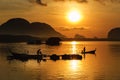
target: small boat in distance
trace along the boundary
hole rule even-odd
[[[85,54],[95,54],[96,50],[92,50],[90,51],[83,52],[83,51],[80,53]]]
[[[87,51],[85,50],[85,46],[81,53],[82,54],[95,54],[96,50],[95,48],[95,50]]]

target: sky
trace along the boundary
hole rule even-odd
[[[89,38],[97,37],[100,38],[105,38],[107,37],[107,33],[113,28],[118,27],[120,27],[120,0],[0,0],[0,24],[2,24],[8,20],[12,18],[23,18],[31,22],[42,22],[46,23],[50,25],[57,31],[68,37],[74,37],[75,34],[79,34]],[[81,19],[76,22],[72,22],[68,17],[68,13],[69,15],[71,11],[75,11],[79,12],[79,16],[82,17]]]

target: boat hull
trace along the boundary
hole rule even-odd
[[[96,50],[93,50],[91,51],[82,52],[84,51],[80,52],[83,54],[95,54]]]
[[[23,61],[26,61],[30,59],[42,60],[47,58],[51,60],[56,60],[54,61],[62,59],[63,60],[81,60],[82,59],[82,55],[76,54],[69,54],[59,55],[55,54],[49,55],[44,54],[40,55],[29,55],[24,53],[18,54],[20,53],[11,52],[12,56],[8,56],[9,61],[10,60],[15,59]]]

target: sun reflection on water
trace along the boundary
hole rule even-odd
[[[71,68],[72,70],[76,70],[78,66],[76,65],[78,65],[78,61],[76,60],[72,60],[71,63]]]
[[[75,41],[73,41],[71,42],[72,46],[72,53],[75,54],[77,53],[77,50],[76,46],[77,42]]]
[[[76,41],[72,41],[71,44],[76,45],[78,43]]]
[[[81,63],[80,65],[81,61],[77,60],[71,60],[70,63],[70,68],[69,66],[70,71],[75,72],[75,71],[79,71],[81,68]]]
[[[73,71],[77,71],[81,69],[81,61],[77,60],[71,60],[69,64],[71,65],[69,67],[70,71],[75,72]],[[73,41],[69,44],[71,44],[71,48],[72,54],[78,54],[78,53],[77,50],[78,52],[78,48],[77,44],[80,44],[76,41]]]

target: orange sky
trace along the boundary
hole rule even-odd
[[[4,23],[6,21],[11,18],[17,17],[24,18],[31,22],[44,22],[50,24],[54,29],[67,36],[68,37],[72,37],[76,34],[84,35],[86,37],[96,37],[94,36],[101,37],[107,37],[107,32],[111,29],[115,27],[119,27],[120,25],[120,3],[114,2],[113,3],[106,0],[106,2],[102,2],[100,3],[93,0],[87,0],[90,2],[84,3],[78,2],[78,0],[71,1],[67,0],[62,1],[56,0],[42,0],[43,4],[44,3],[48,5],[46,6],[39,5],[34,2],[35,1],[31,2],[27,0],[22,1],[20,0],[11,0],[13,1],[5,0],[1,0],[0,3],[0,24]],[[69,11],[73,9],[75,9],[79,11],[83,18],[78,22],[77,23],[73,23],[69,21],[66,17]]]

